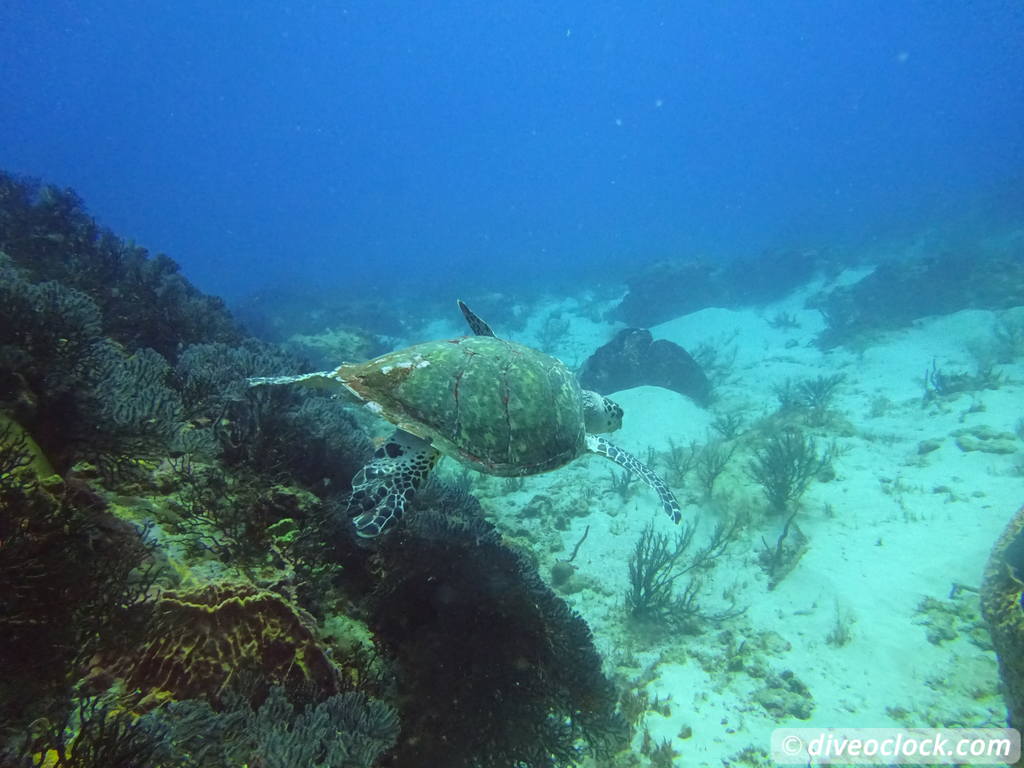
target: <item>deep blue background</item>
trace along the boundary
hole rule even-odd
[[[7,0],[0,5],[0,167],[77,189],[95,215],[117,233],[176,258],[199,287],[234,298],[266,284],[332,280],[381,289],[471,277],[483,286],[545,281],[588,267],[702,252],[719,258],[784,245],[825,245],[898,228],[1006,182],[1024,167],[1024,10],[1017,0],[946,1],[586,2],[582,0],[275,2]]]

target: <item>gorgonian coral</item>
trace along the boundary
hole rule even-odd
[[[241,336],[221,300],[201,294],[179,272],[178,264],[163,254],[151,258],[145,249],[124,241],[96,224],[75,192],[0,173],[0,250],[26,272],[30,283],[54,281],[90,297],[101,313],[103,333],[131,350],[149,346],[172,361],[180,348],[192,343],[217,341],[236,342]]]
[[[546,586],[526,559],[503,545],[497,531],[482,519],[478,503],[469,495],[426,492],[401,528],[386,536],[372,561],[380,579],[370,622],[378,640],[397,662],[403,731],[393,757],[395,766],[521,766],[533,768],[577,765],[588,751],[602,755],[624,744],[625,725],[615,713],[615,690],[601,672],[601,663],[586,623]]]

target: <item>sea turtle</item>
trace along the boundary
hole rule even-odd
[[[489,326],[460,301],[459,306],[476,336],[421,343],[361,363],[343,364],[335,370],[298,375],[249,379],[250,386],[296,383],[335,390],[355,399],[398,428],[354,477],[350,506],[357,535],[368,539],[380,535],[400,518],[406,505],[443,453],[478,471],[499,476],[527,476],[555,470],[587,452],[603,455],[641,478],[657,493],[667,514],[677,523],[681,520],[680,506],[670,489],[653,471],[629,453],[613,445],[597,433],[615,431],[621,424],[622,408],[595,392],[582,390],[572,372],[558,360],[529,347],[496,337]]]

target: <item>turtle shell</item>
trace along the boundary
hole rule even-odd
[[[568,463],[586,450],[581,390],[574,375],[558,360],[533,349],[496,337],[481,336],[423,343],[384,355],[363,363],[342,365],[332,375],[377,413],[400,428],[431,442],[435,448],[484,472],[502,476],[530,475],[548,471]]]

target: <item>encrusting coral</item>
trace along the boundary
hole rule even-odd
[[[1024,510],[1023,506],[1013,517],[995,543],[986,567],[981,592],[982,613],[988,625],[997,655],[1010,726],[1019,729],[1024,728],[1024,601]]]
[[[338,692],[339,671],[318,642],[311,617],[303,616],[301,611],[280,595],[243,583],[208,584],[192,590],[166,590],[148,607],[150,623],[138,646],[116,656],[99,654],[91,663],[92,682],[108,684],[120,679],[128,690],[139,690],[148,704],[167,698],[179,699],[204,698],[215,702],[236,683],[239,673],[255,674],[268,683],[309,687],[320,698]]]

